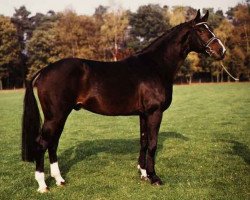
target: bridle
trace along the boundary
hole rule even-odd
[[[207,23],[208,22],[202,22],[198,23],[194,26],[197,26],[205,24],[207,29],[208,29],[208,30],[212,35],[212,37],[206,42],[205,42],[198,36],[200,41],[203,41],[201,42],[203,46],[205,49],[206,53],[208,53],[209,57],[210,55],[211,57],[214,52],[210,46],[210,45],[213,41],[217,39],[219,43],[220,41],[221,40],[217,38],[214,33],[210,31],[208,26]],[[220,63],[222,67],[228,75],[236,81],[239,81],[239,79],[234,77],[235,76],[232,76],[223,64],[222,61]]]
[[[206,53],[210,54],[208,55],[211,56],[214,52],[210,46],[210,45],[213,41],[217,39],[218,41],[218,38],[213,34],[215,33],[211,32],[208,28],[208,30],[212,35],[212,37],[206,42],[204,42],[199,36],[200,41],[201,41],[203,47],[205,48]],[[207,25],[207,22],[199,22],[201,23],[197,23],[195,26],[203,25],[203,24]]]

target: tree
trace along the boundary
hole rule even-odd
[[[37,27],[28,43],[28,47],[29,65],[29,78],[33,74],[39,69],[59,59],[70,57],[77,57],[84,58],[95,59],[95,46],[96,40],[95,36],[96,32],[96,27],[93,18],[86,16],[79,16],[74,12],[70,10],[58,14],[55,18],[56,20],[49,21],[51,23],[46,22],[46,24],[42,23]]]
[[[250,80],[250,67],[249,63],[250,55],[250,48],[249,44],[250,36],[250,7],[248,3],[244,4],[243,2],[242,4],[238,4],[237,6],[230,10],[230,16],[229,16],[233,23],[234,27],[232,33],[233,36],[230,41],[230,46],[229,46],[231,54],[231,61],[229,66],[236,75],[238,79],[240,77],[246,80]]]
[[[197,12],[194,8],[190,7],[176,6],[175,5],[172,9],[171,13],[169,17],[170,17],[170,21],[169,21],[171,26],[175,26],[186,21],[189,21],[195,17]]]
[[[94,52],[95,48],[96,41],[95,37],[96,33],[96,27],[94,23],[94,19],[92,17],[86,16],[78,16],[75,12],[70,10],[66,10],[63,14],[62,12],[56,28],[59,36],[59,41],[58,45],[59,45],[61,49],[60,52],[60,57],[82,57],[92,59],[90,58],[95,58]]]
[[[13,24],[11,23],[10,18],[0,15],[0,89],[1,89],[5,86],[5,87],[9,87],[9,85],[4,85],[2,84],[3,79],[7,79],[9,80],[10,78],[15,79],[15,75],[14,75],[16,68],[16,64],[18,61],[18,56],[20,52],[20,46],[18,42],[17,33],[17,31]]]
[[[119,10],[115,12],[109,12],[104,15],[103,20],[103,24],[100,31],[101,35],[100,40],[100,45],[99,47],[103,49],[104,53],[104,59],[107,60],[111,60],[117,61],[119,52],[122,52],[126,47],[126,42],[128,35],[128,17],[127,12],[122,10]]]
[[[27,52],[26,54],[28,58],[27,67],[28,65],[28,71],[27,78],[31,78],[34,74],[38,70],[46,66],[50,63],[60,59],[59,54],[60,53],[57,47],[58,47],[58,35],[56,30],[55,29],[57,23],[56,23],[59,19],[59,15],[57,15],[54,11],[50,10],[47,14],[36,13],[34,16],[30,17],[33,32],[32,33],[32,37],[26,42],[26,46]]]
[[[198,54],[194,52],[190,52],[192,53],[189,53],[184,64],[181,68],[181,72],[187,79],[189,84],[191,84],[192,83],[193,75],[196,73],[201,71],[200,62],[200,60]]]
[[[58,36],[54,23],[54,27],[52,27],[48,30],[39,30],[34,31],[32,38],[29,41],[27,45],[27,49],[29,53],[29,59],[28,63],[30,67],[29,68],[28,78],[31,78],[37,71],[38,70],[46,66],[50,63],[54,62],[59,59],[60,59],[60,55],[59,57],[60,51],[58,47],[57,49],[58,43]]]
[[[18,66],[19,66],[17,74],[22,80],[23,83],[25,79],[25,75],[27,71],[27,54],[26,43],[28,40],[32,35],[32,25],[29,17],[30,13],[26,8],[25,6],[21,6],[19,9],[15,9],[15,12],[12,18],[11,19],[12,22],[15,26],[17,30],[18,40],[21,50],[18,56]],[[22,82],[21,86],[23,84]]]
[[[179,6],[174,6],[172,9],[171,15],[170,18],[170,22],[171,26],[175,26],[181,23],[185,22],[186,17],[185,16],[185,7]]]
[[[204,15],[207,11],[208,9],[209,13],[208,23],[213,29],[217,28],[225,17],[222,10],[220,10],[214,11],[214,8],[205,8],[203,9],[203,13]]]
[[[31,30],[34,31],[38,29],[41,30],[47,30],[53,27],[54,22],[55,22],[60,19],[58,18],[61,17],[52,10],[51,10],[46,13],[47,14],[37,13],[33,16],[28,19],[31,21]]]
[[[231,43],[233,31],[233,26],[229,21],[227,18],[223,19],[219,25],[214,31],[215,35],[221,40],[227,50],[226,56],[225,57],[222,62],[223,62],[225,66],[229,67],[230,66],[231,58],[232,57],[231,52],[232,48],[231,47]],[[224,78],[223,74],[223,70],[221,66],[221,63],[216,61],[213,61],[212,64],[216,72],[213,74],[217,76],[217,83],[219,80],[219,76],[221,76],[221,81],[225,81],[222,79]],[[230,81],[230,77],[228,76],[227,80]],[[231,69],[230,70],[231,72]]]
[[[95,10],[94,16],[92,17],[94,17],[96,21],[95,21],[97,25],[101,26],[104,22],[104,18],[103,20],[105,14],[107,13],[108,9],[109,8],[101,5],[99,6],[98,6]]]
[[[143,47],[140,46],[145,46],[149,45],[152,41],[152,40],[156,38],[162,34],[168,29],[170,28],[170,26],[167,19],[166,11],[167,7],[162,8],[158,5],[150,4],[149,5],[141,6],[138,9],[136,13],[130,13],[129,20],[130,29],[130,33],[131,37],[130,46],[136,50]]]

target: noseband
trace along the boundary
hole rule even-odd
[[[218,38],[213,34],[215,33],[212,33],[208,28],[208,31],[214,36],[212,37],[206,42],[204,42],[200,37],[198,38],[202,41],[202,45],[205,49],[206,53],[207,53],[211,56],[213,53],[214,52],[210,46],[210,45],[213,41],[217,39],[218,41]],[[207,25],[207,22],[199,22],[201,23],[197,23],[195,26],[203,25],[203,24]]]

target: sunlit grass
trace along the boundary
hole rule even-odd
[[[138,117],[105,117],[81,110],[77,112],[73,111],[69,117],[61,138],[58,152],[59,156],[59,163],[63,176],[67,182],[66,188],[56,188],[54,180],[49,177],[49,166],[48,159],[46,159],[46,180],[50,188],[50,193],[41,195],[36,192],[37,184],[34,178],[34,164],[22,162],[20,156],[20,136],[23,90],[0,92],[0,199],[144,199],[249,199],[250,195],[250,134],[250,83],[240,84],[214,84],[183,86],[175,86],[173,102],[169,110],[165,112],[160,131],[158,150],[156,161],[156,170],[164,182],[163,187],[153,187],[147,182],[142,182],[136,169],[139,148]]]

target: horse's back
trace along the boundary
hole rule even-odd
[[[110,115],[126,115],[137,114],[139,109],[138,100],[138,76],[135,76],[134,73],[133,66],[130,65],[127,60],[116,62],[102,62],[85,60],[83,68],[84,68],[84,73],[82,79],[83,81],[80,87],[79,94],[77,99],[77,103],[81,105],[85,109],[99,114]]]
[[[166,97],[163,84],[161,80],[160,75],[154,67],[148,63],[144,63],[139,59],[133,57],[117,62],[104,62],[72,58],[64,59],[56,62],[43,69],[37,80],[38,95],[43,109],[56,109],[56,112],[66,111],[83,108],[92,112],[105,115],[130,115],[139,114],[145,110],[150,110],[152,106],[153,108],[158,107],[164,103]]]
[[[60,111],[63,108],[69,110],[73,108],[76,109],[83,108],[99,114],[110,115],[128,115],[138,113],[139,105],[137,87],[138,83],[137,76],[133,75],[132,68],[127,61],[115,62],[103,62],[73,58],[66,58],[68,59],[63,59],[51,64],[42,70],[36,82],[39,98],[43,109],[50,109],[51,105],[56,105]]]

